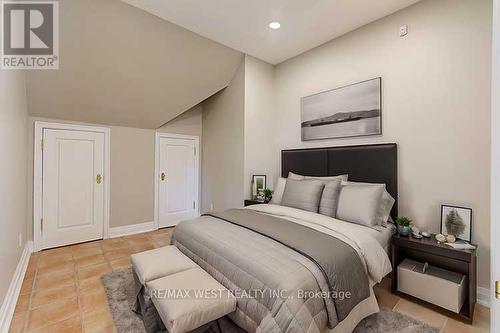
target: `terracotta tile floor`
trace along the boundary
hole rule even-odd
[[[101,275],[130,266],[130,254],[170,244],[171,228],[141,234],[86,243],[43,251],[32,255],[28,267],[9,332],[50,333],[71,333],[76,332],[95,333],[116,332],[107,303],[105,292],[100,280]],[[404,313],[438,328],[445,333],[489,332],[489,310],[483,306],[477,305],[474,326],[467,325],[410,301],[398,297],[390,293],[390,280],[386,279],[374,288],[380,306]]]
[[[130,254],[163,246],[170,244],[172,229],[167,228],[156,231],[135,235],[91,242],[48,250],[32,254],[28,267],[9,332],[51,333],[74,332],[97,333],[116,332],[107,303],[105,292],[100,280],[101,275],[130,266]]]

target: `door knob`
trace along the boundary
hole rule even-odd
[[[161,180],[164,181],[166,176],[164,172],[162,172],[161,175]]]
[[[500,300],[500,281],[496,281],[495,286],[496,286],[495,290],[495,294],[496,298]]]
[[[102,180],[102,178],[101,174],[97,174],[96,178],[96,182],[97,184],[101,184]]]

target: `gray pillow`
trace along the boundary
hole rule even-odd
[[[344,181],[340,184],[343,186],[345,185],[376,186],[382,186],[383,188],[382,199],[381,199],[377,214],[378,224],[385,227],[390,216],[390,213],[395,202],[395,199],[387,192],[385,184],[370,183],[358,182]]]
[[[347,185],[342,187],[340,192],[337,213],[337,218],[345,221],[372,227],[379,224],[378,215],[378,210],[382,198],[382,194],[384,190],[384,186],[376,186],[368,185],[364,186],[360,185]]]
[[[320,214],[332,217],[336,217],[337,210],[340,191],[341,189],[341,179],[336,180],[327,182],[324,187],[320,201],[319,208],[319,212]]]
[[[284,192],[282,198],[281,205],[300,209],[317,213],[322,192],[324,187],[324,182],[317,180],[299,180],[287,179]]]

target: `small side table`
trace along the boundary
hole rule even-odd
[[[401,296],[413,299],[429,304],[431,304],[411,296],[398,291],[397,267],[405,258],[421,262],[428,262],[430,265],[466,275],[468,280],[467,291],[468,296],[459,314],[455,313],[434,305],[433,307],[445,312],[446,314],[454,316],[468,323],[472,323],[475,305],[477,301],[477,262],[476,249],[470,250],[459,250],[437,242],[434,234],[429,238],[416,239],[411,236],[405,237],[397,234],[392,237],[392,292]]]
[[[257,200],[250,199],[246,199],[245,201],[244,199],[244,204],[245,208],[247,206],[258,204],[263,204],[266,202]]]

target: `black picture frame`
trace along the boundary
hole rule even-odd
[[[257,186],[256,183],[258,178],[263,178],[263,186],[262,190],[265,190],[267,187],[267,176],[265,175],[252,175],[252,195],[253,197],[257,195],[259,190],[256,186]]]
[[[446,204],[442,204],[441,207],[441,220],[440,233],[443,234],[448,234],[448,228],[444,229],[444,225],[445,221],[444,222],[445,210],[448,209],[456,209],[459,213],[460,215],[460,211],[466,211],[469,216],[469,217],[468,221],[464,221],[466,224],[466,228],[468,228],[468,233],[469,237],[460,237],[456,235],[454,235],[457,239],[462,240],[469,242],[472,242],[472,234],[473,216],[473,212],[472,208],[460,206]]]

